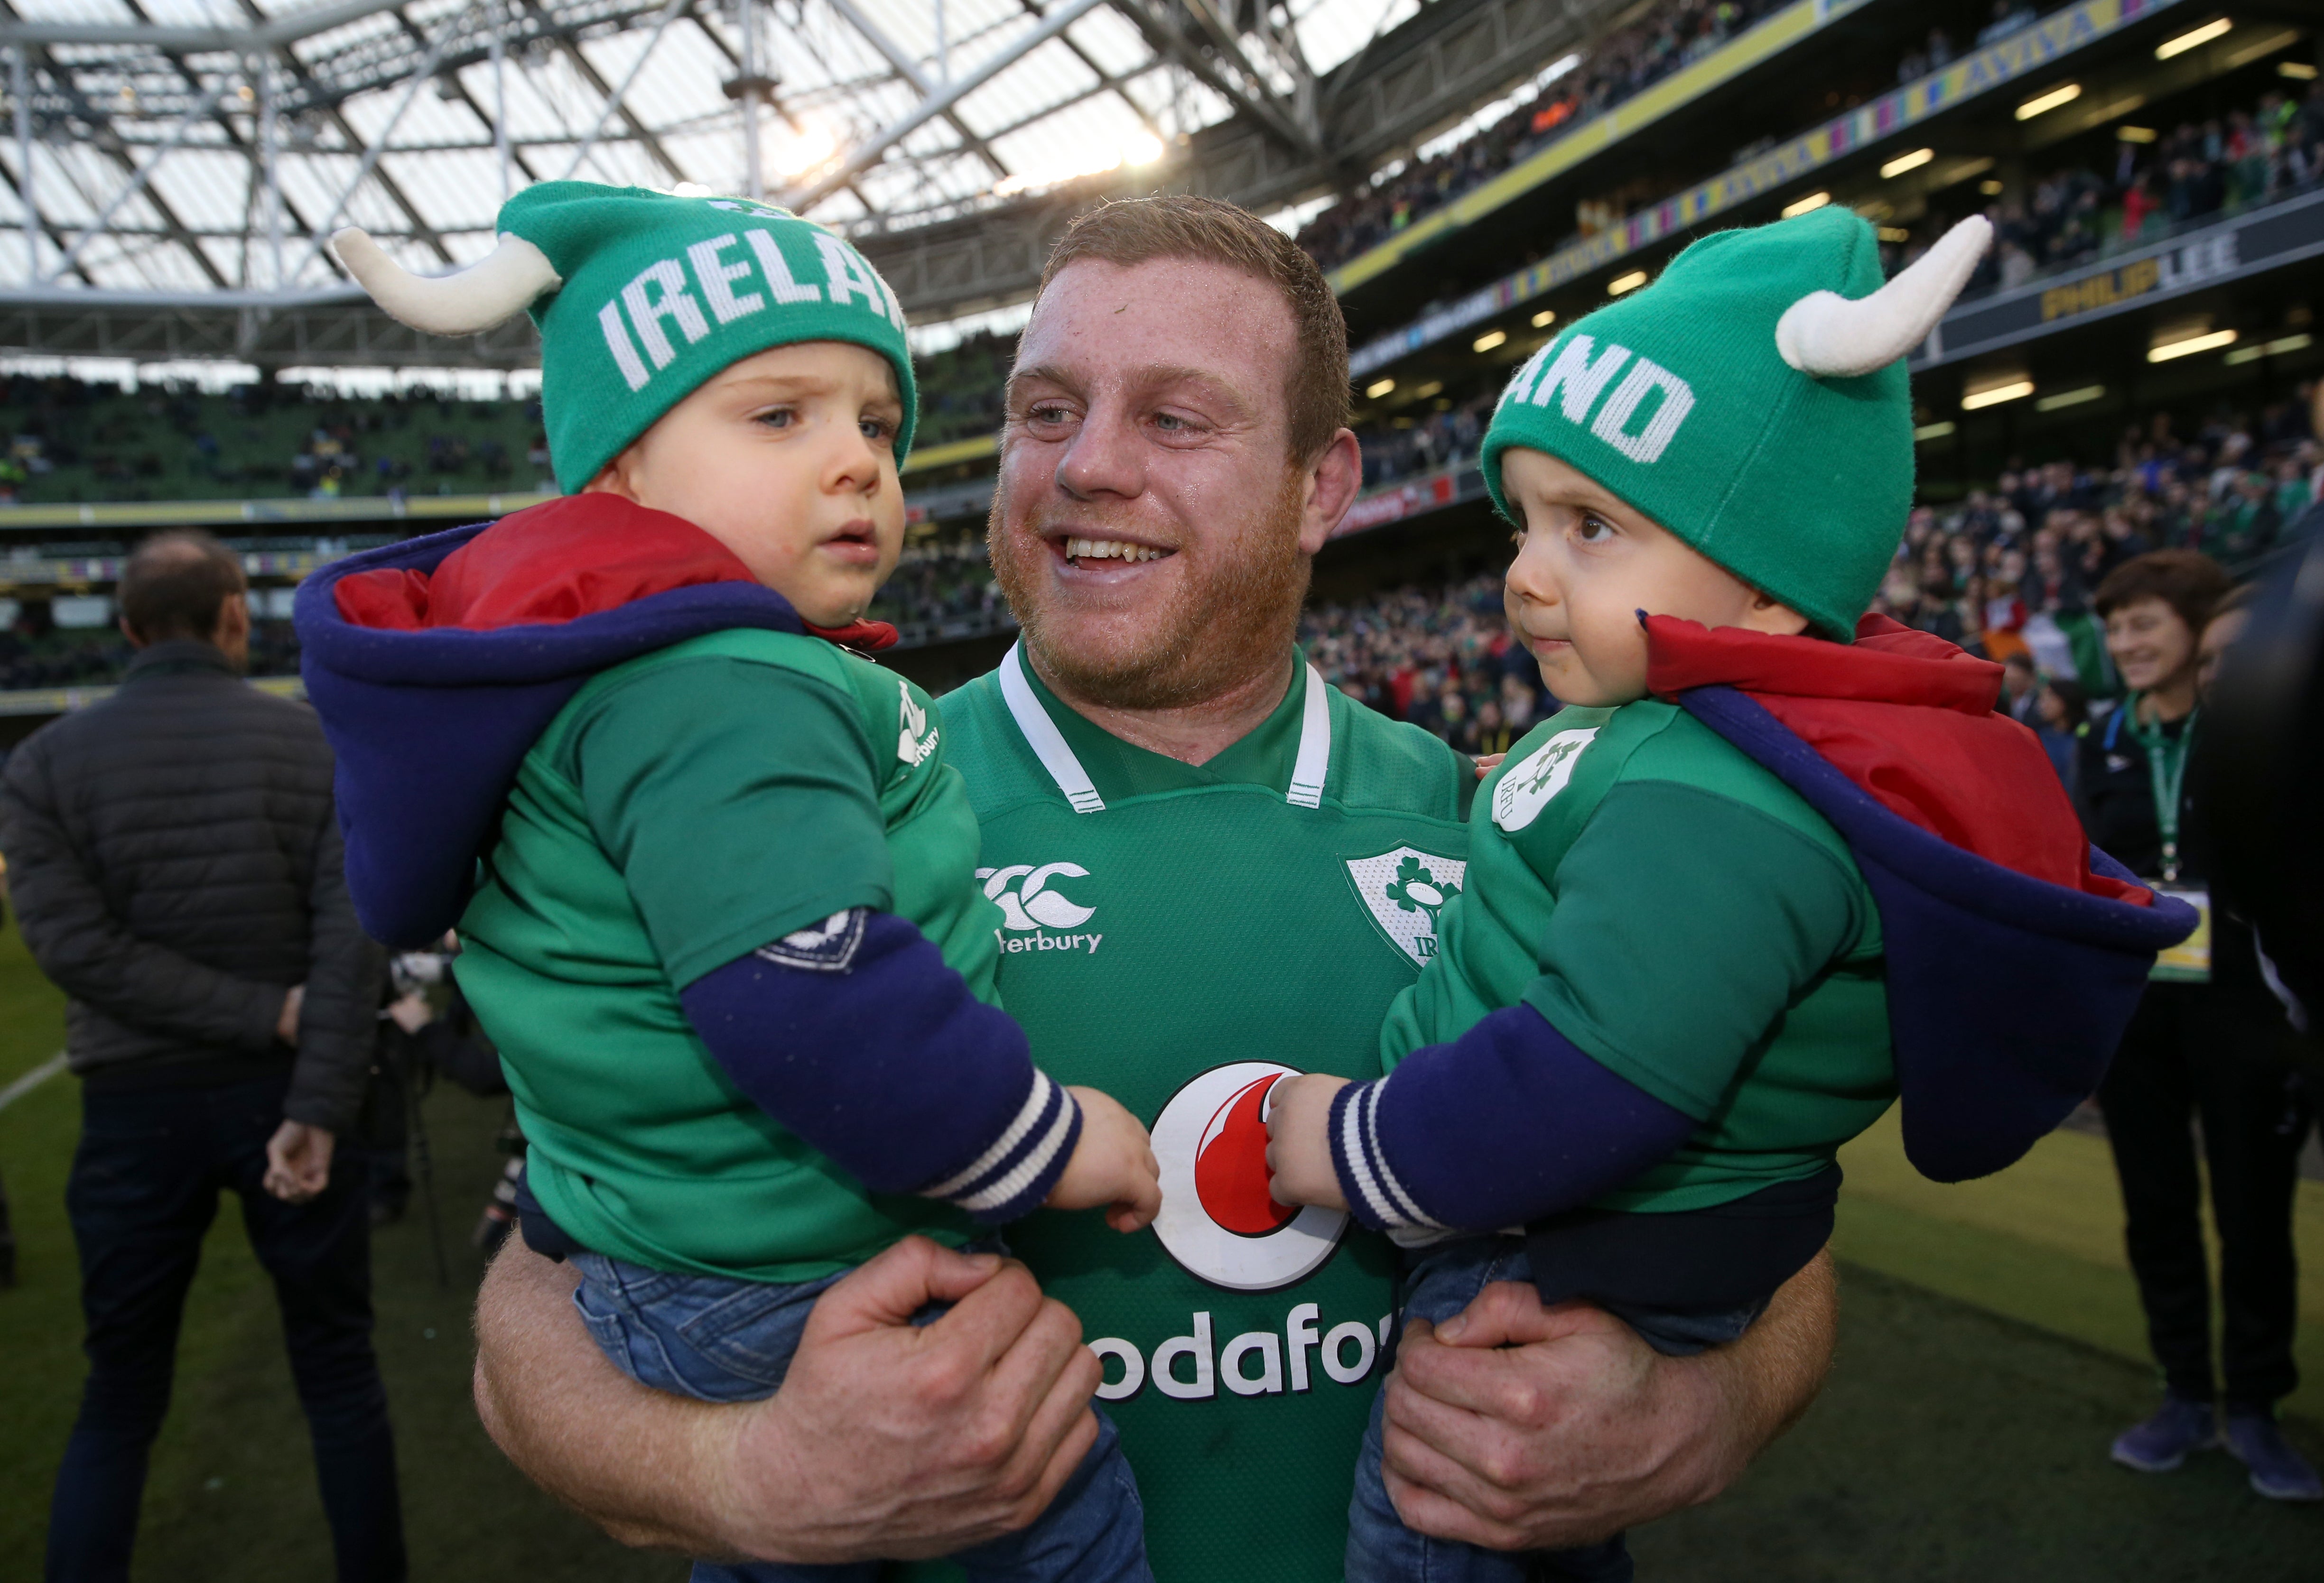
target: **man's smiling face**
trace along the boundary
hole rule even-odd
[[[1125,709],[1196,703],[1281,658],[1291,643],[1310,557],[1333,524],[1310,507],[1312,475],[1289,457],[1286,376],[1299,353],[1292,311],[1273,284],[1214,262],[1164,258],[1128,267],[1086,258],[1062,269],[1042,294],[1024,333],[1008,391],[1007,418],[991,529],[994,570],[1044,673],[1092,699]]]

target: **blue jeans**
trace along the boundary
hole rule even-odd
[[[1360,1457],[1351,1504],[1345,1573],[1347,1583],[1521,1583],[1545,1578],[1568,1583],[1628,1583],[1634,1569],[1621,1534],[1592,1545],[1555,1551],[1508,1552],[1424,1536],[1405,1526],[1389,1500],[1382,1477],[1384,1387],[1376,1399]],[[1504,1236],[1468,1238],[1420,1250],[1407,1267],[1400,1320],[1425,1319],[1438,1324],[1462,1311],[1492,1282],[1533,1283],[1524,1240]],[[1736,1311],[1688,1313],[1638,1310],[1612,1310],[1658,1352],[1683,1357],[1740,1337],[1764,1309],[1764,1302]]]
[[[669,1274],[583,1252],[571,1259],[582,1276],[574,1300],[601,1350],[631,1377],[656,1389],[715,1402],[758,1401],[774,1394],[787,1374],[814,1302],[843,1276],[785,1284]],[[1027,1529],[960,1552],[954,1559],[979,1583],[1048,1583],[1052,1579],[1094,1583],[1153,1583],[1143,1547],[1143,1510],[1135,1478],[1110,1419],[1099,1413],[1100,1438],[1050,1506]],[[820,1566],[760,1563],[732,1566],[696,1561],[691,1583],[876,1583],[882,1571],[879,1562]],[[928,1323],[943,1310],[931,1304],[913,1322]]]
[[[115,1583],[127,1578],[151,1445],[169,1406],[181,1311],[222,1192],[236,1194],[253,1249],[275,1286],[295,1386],[309,1428],[318,1477],[341,1583],[397,1583],[407,1575],[393,1449],[383,1388],[371,1343],[368,1199],[363,1151],[340,1141],[326,1191],[303,1205],[286,1204],[263,1191],[266,1143],[281,1121],[288,1076],[221,1084],[84,1092],[83,1126],[67,1190],[67,1209],[80,1257],[88,1376],[52,1494],[45,1575],[51,1583]]]

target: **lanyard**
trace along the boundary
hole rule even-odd
[[[2158,721],[2151,726],[2137,720],[2137,711],[2141,699],[2135,695],[2125,706],[2132,712],[2133,731],[2145,750],[2162,845],[2163,878],[2167,881],[2177,880],[2181,796],[2200,711],[2190,712],[2176,741],[2172,741]]]

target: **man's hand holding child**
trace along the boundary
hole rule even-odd
[[[1045,1204],[1053,1209],[1081,1209],[1107,1206],[1106,1222],[1115,1230],[1129,1235],[1152,1223],[1160,1207],[1158,1168],[1146,1129],[1132,1114],[1110,1096],[1093,1088],[1068,1086],[1082,1109],[1082,1131],[1074,1153]]]
[[[1267,1119],[1271,1139],[1266,1155],[1270,1172],[1269,1194],[1276,1202],[1285,1205],[1312,1205],[1343,1210],[1347,1208],[1333,1159],[1329,1138],[1329,1124],[1333,1097],[1350,1080],[1323,1073],[1308,1073],[1279,1080],[1268,1092]]]

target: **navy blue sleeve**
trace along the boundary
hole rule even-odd
[[[991,1225],[1013,1219],[1038,1206],[1054,1188],[1080,1137],[1081,1111],[1070,1095],[1032,1063],[1023,1030],[1005,1012],[979,1001],[913,923],[859,907],[770,943],[696,979],[679,996],[696,1033],[730,1079],[754,1102],[873,1192],[940,1197]]]
[[[1416,1050],[1384,1079],[1342,1088],[1331,1111],[1330,1139],[1342,1189],[1356,1218],[1370,1228],[1391,1231],[1489,1230],[1514,1227],[1590,1201],[1673,1154],[1694,1130],[1696,1121],[1622,1078],[1566,1039],[1535,1008],[1524,1004],[1490,1013],[1455,1042]]]

